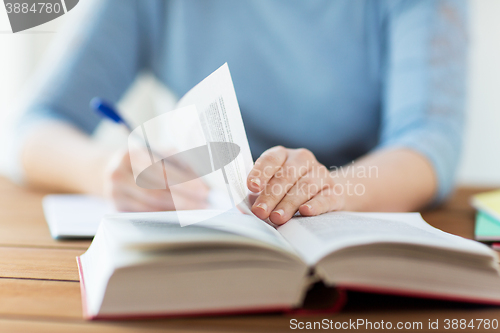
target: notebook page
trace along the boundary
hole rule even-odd
[[[314,265],[318,260],[332,252],[350,246],[383,242],[396,243],[403,243],[421,245],[496,258],[496,253],[483,244],[446,233],[427,224],[418,213],[361,213],[333,212],[313,217],[296,217],[277,229],[284,237],[297,251],[309,265]]]
[[[111,203],[99,197],[87,195],[68,194],[64,195],[48,195],[44,197],[43,204],[44,214],[50,230],[52,237],[56,239],[61,238],[90,238],[94,236],[104,215],[116,212]]]

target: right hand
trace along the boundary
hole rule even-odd
[[[191,181],[188,186],[181,186],[182,193],[176,197],[175,204],[174,203],[170,189],[147,189],[139,187],[135,182],[130,160],[130,155],[128,151],[122,151],[113,155],[109,160],[105,168],[104,177],[104,193],[106,197],[112,200],[116,209],[120,211],[138,212],[198,209],[207,208],[207,199],[209,191],[208,186],[198,179],[198,181]],[[164,179],[153,179],[154,175],[151,175],[151,182],[159,182],[164,184]],[[183,172],[171,166],[167,166],[171,172]]]

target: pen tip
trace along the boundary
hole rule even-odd
[[[90,102],[90,107],[97,110],[98,108],[99,110],[99,108],[102,103],[102,102],[101,98],[97,97],[94,97]]]

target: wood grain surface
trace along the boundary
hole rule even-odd
[[[101,332],[105,333],[138,332],[290,332],[290,320],[295,319],[303,322],[329,320],[341,322],[360,319],[376,322],[422,322],[425,332],[429,321],[440,320],[440,329],[433,332],[448,331],[444,329],[444,320],[500,319],[500,308],[438,301],[358,293],[350,293],[348,302],[342,313],[310,316],[296,316],[277,314],[218,317],[181,318],[135,321],[105,321],[89,322],[82,319],[81,298],[75,257],[86,250],[91,241],[56,241],[51,238],[44,218],[41,203],[44,192],[24,189],[0,177],[0,332]],[[462,188],[457,191],[448,202],[432,210],[423,212],[424,219],[439,229],[469,238],[473,238],[474,218],[475,212],[469,204],[470,196],[489,189],[483,188]],[[467,328],[459,332],[477,332],[482,330]]]

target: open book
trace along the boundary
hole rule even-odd
[[[117,214],[105,217],[89,250],[78,259],[84,309],[87,318],[112,318],[136,316],[185,315],[285,310],[300,307],[308,290],[315,281],[322,280],[326,285],[350,289],[495,304],[500,304],[500,280],[496,252],[479,243],[443,232],[428,225],[418,213],[364,213],[334,212],[315,217],[295,217],[284,225],[275,229],[257,218],[229,210],[203,222],[181,227],[174,212]],[[191,211],[194,221],[207,213],[204,211]]]
[[[177,133],[180,138],[187,128],[194,128],[196,141],[173,143],[174,149],[162,150],[159,144],[147,140],[147,125],[140,129],[151,159],[138,157],[131,162],[138,185],[143,175],[162,171],[161,151],[174,151],[189,157],[185,163],[214,189],[213,206],[221,209],[148,213],[123,213],[104,216],[89,250],[77,259],[79,268],[84,312],[88,318],[142,317],[168,315],[186,315],[286,310],[300,307],[309,289],[319,281],[332,287],[487,303],[500,304],[500,279],[496,253],[482,244],[443,232],[428,225],[418,213],[366,213],[334,212],[315,217],[295,217],[281,227],[275,227],[255,217],[250,212],[245,179],[253,164],[228,67],[224,65],[188,93],[179,103],[180,110],[189,116],[187,121],[174,111],[163,123],[167,133]],[[193,156],[183,152],[200,148],[199,153],[207,157],[203,166],[188,165]],[[170,189],[196,179],[192,177],[182,182],[165,177]],[[176,118],[179,125],[171,123]]]

